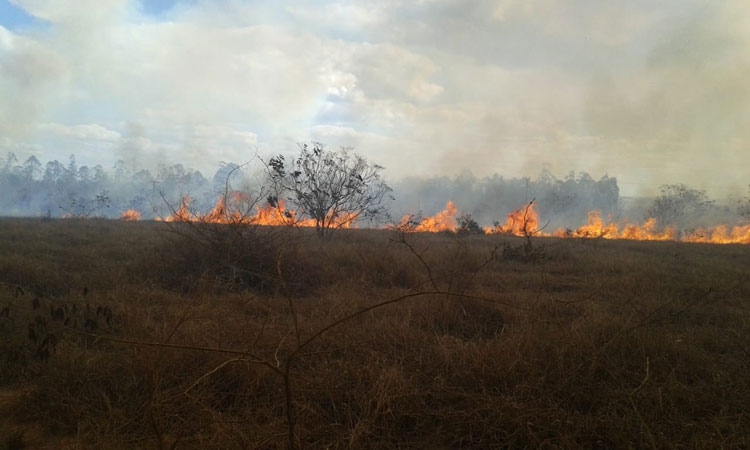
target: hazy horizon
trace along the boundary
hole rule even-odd
[[[77,155],[79,164],[112,163],[120,159],[139,168],[178,162],[210,174],[221,161],[246,162],[256,150],[263,155],[295,152],[297,142],[318,141],[333,147],[348,146],[387,168],[385,176],[394,182],[409,176],[455,176],[467,170],[480,177],[498,173],[506,177],[536,176],[543,168],[562,178],[570,171],[617,177],[622,196],[654,196],[662,184],[685,183],[718,198],[744,194],[750,181],[750,91],[746,87],[750,64],[750,4],[740,0],[712,1],[618,2],[534,0],[456,1],[268,1],[0,0],[0,156],[13,151],[21,160],[33,154],[43,161]]]

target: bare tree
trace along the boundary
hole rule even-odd
[[[683,184],[678,184],[674,185],[664,185],[660,187],[660,194],[654,201],[648,212],[648,217],[656,218],[660,225],[665,226],[670,225],[683,226],[688,219],[700,217],[708,212],[710,208],[714,205],[714,201],[709,199],[705,191],[693,189]]]
[[[750,221],[750,186],[748,186],[748,196],[741,200],[740,201],[738,207],[738,214],[744,218]]]
[[[387,202],[393,198],[389,194],[392,190],[380,176],[383,166],[371,164],[363,157],[345,148],[335,151],[326,150],[323,144],[315,143],[311,145],[303,144],[299,145],[299,155],[293,160],[289,162],[281,155],[271,158],[266,167],[276,194],[268,199],[274,204],[284,197],[289,205],[297,210],[297,218],[308,217],[314,221],[316,230],[320,236],[330,235],[335,229],[351,227],[360,220],[387,216]]]
[[[78,218],[88,218],[96,211],[110,206],[111,199],[108,190],[101,190],[93,199],[70,194],[66,202],[58,201],[59,208],[65,212],[67,217]]]

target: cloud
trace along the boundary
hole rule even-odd
[[[57,123],[43,123],[38,128],[41,133],[49,133],[57,137],[70,138],[82,141],[90,141],[113,142],[118,141],[121,137],[120,133],[106,128],[97,124],[90,124],[69,126]]]
[[[256,150],[269,153],[293,151],[297,142],[317,139],[352,147],[387,166],[392,177],[414,174],[453,174],[469,168],[481,176],[497,171],[512,175],[534,175],[545,163],[562,174],[572,169],[630,178],[651,191],[662,182],[689,180],[706,186],[741,182],[748,162],[750,98],[745,85],[750,66],[750,7],[743,0],[728,0],[709,5],[700,0],[631,1],[483,0],[396,0],[240,2],[232,0],[181,2],[155,17],[136,0],[12,0],[47,26],[13,31],[0,27],[0,135],[5,148],[41,149],[42,160],[76,150],[93,159],[121,159],[144,165],[176,161],[209,171],[221,160],[241,160]],[[709,165],[718,158],[733,163],[720,168]]]

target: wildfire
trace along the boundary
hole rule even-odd
[[[286,209],[284,199],[280,200],[273,205],[268,203],[263,206],[253,207],[251,200],[247,196],[240,194],[234,194],[228,199],[222,195],[218,197],[217,201],[213,209],[206,214],[202,214],[190,208],[191,197],[183,197],[179,206],[172,215],[161,220],[168,222],[195,222],[225,224],[246,224],[274,226],[316,227],[315,219],[298,220],[296,211]],[[333,228],[352,228],[356,227],[357,214],[348,213],[334,215],[331,211],[325,219],[325,224]]]
[[[721,225],[710,229],[699,229],[694,232],[683,237],[682,240],[686,242],[716,243],[721,244],[750,244],[750,225],[736,226],[730,229],[725,225]]]
[[[508,215],[504,224],[498,224],[494,227],[485,227],[485,234],[502,234],[519,236],[538,235],[539,218],[537,213],[534,209],[532,202],[527,207],[515,210]]]
[[[141,213],[135,210],[131,209],[124,211],[121,214],[121,220],[128,221],[136,221],[140,220],[141,216]]]
[[[395,228],[404,231],[431,232],[454,231],[457,226],[455,216],[458,210],[451,201],[448,201],[444,210],[432,217],[418,218],[410,214],[405,215],[400,222]]]
[[[604,220],[599,211],[590,211],[587,224],[575,229],[559,229],[550,234],[542,232],[539,215],[533,203],[509,213],[504,223],[484,228],[484,233],[520,236],[551,236],[561,238],[593,238],[650,241],[675,241],[722,244],[750,244],[750,224],[731,227],[722,225],[711,228],[702,228],[690,233],[680,234],[673,226],[660,226],[653,217],[640,224],[635,224],[624,221],[617,223],[611,218]],[[315,219],[299,219],[297,211],[287,209],[284,200],[253,208],[250,199],[239,193],[227,198],[220,196],[212,210],[203,215],[190,208],[191,201],[190,197],[183,197],[171,216],[162,220],[169,222],[231,223],[277,226],[316,227]],[[456,231],[458,208],[449,200],[444,210],[430,217],[405,215],[399,224],[392,228],[404,231],[425,232]],[[335,216],[330,213],[324,223],[334,228],[356,228],[357,215],[345,213]],[[122,220],[136,221],[140,219],[140,212],[133,210],[122,212]]]
[[[730,228],[724,224],[711,228],[701,228],[693,232],[680,235],[674,227],[666,226],[659,232],[656,219],[650,218],[640,225],[625,223],[621,228],[613,222],[606,223],[602,220],[599,211],[594,211],[589,214],[589,223],[575,230],[557,230],[552,236],[566,238],[573,237],[635,240],[646,241],[676,241],[721,244],[750,244],[750,225],[743,225]]]
[[[588,224],[583,226],[572,232],[570,237],[593,238],[598,238],[615,239],[619,237],[619,233],[618,226],[613,223],[605,223],[601,217],[601,213],[598,211],[593,211],[588,213]],[[559,237],[568,237],[566,236],[561,236],[559,229],[555,234]]]
[[[577,237],[578,238],[592,238],[615,239],[659,241],[672,240],[676,240],[676,232],[674,228],[667,227],[662,231],[657,231],[657,226],[656,219],[652,218],[648,219],[641,225],[626,223],[622,225],[622,229],[610,219],[608,223],[602,219],[600,211],[591,211],[589,215],[587,224],[575,230],[567,230],[559,229],[553,233],[553,236],[563,238]]]
[[[292,225],[297,223],[296,212],[287,210],[285,206],[284,200],[279,200],[276,206],[269,204],[258,208],[257,214],[253,217],[253,223],[260,225],[275,226]]]

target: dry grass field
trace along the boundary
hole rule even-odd
[[[527,253],[518,237],[413,233],[404,236],[386,230],[344,230],[323,241],[307,230],[216,231],[180,224],[86,220],[1,219],[0,224],[0,449],[146,449],[385,448],[415,449],[500,448],[750,448],[750,246],[539,238]]]

